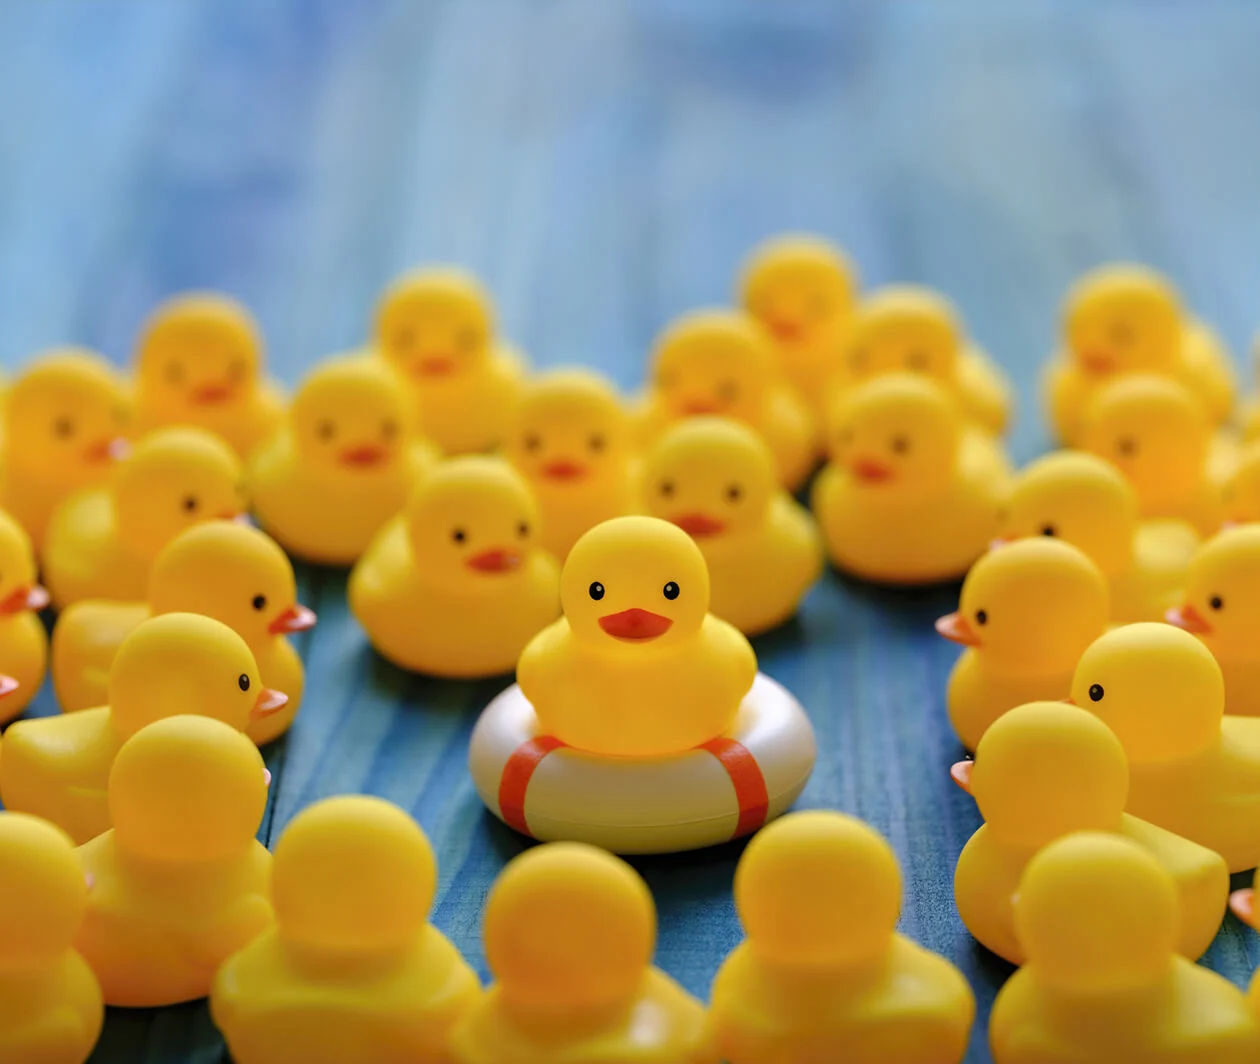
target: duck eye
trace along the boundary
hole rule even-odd
[[[394,331],[392,339],[392,345],[396,348],[406,350],[412,346],[414,339],[414,334],[410,328],[403,327]]]
[[[1056,536],[1057,532],[1055,526],[1052,524],[1045,524],[1040,530],[1040,534],[1043,536],[1052,537]]]
[[[261,611],[266,607],[267,599],[265,595],[260,594],[253,597],[252,602],[253,608],[257,611]]]
[[[865,370],[868,359],[868,353],[864,348],[858,347],[851,351],[849,357],[850,367],[857,372],[861,372]]]
[[[1209,601],[1209,605],[1211,609],[1219,611],[1223,606],[1223,599],[1218,595],[1214,595]]]
[[[666,480],[661,482],[658,489],[660,494],[664,497],[668,498],[673,496],[675,489],[674,483],[670,480]]]
[[[251,684],[250,678],[247,674],[243,673],[238,677],[238,684],[242,692],[248,692],[250,688]]]
[[[677,599],[680,593],[680,587],[676,582],[670,581],[663,586],[663,594],[666,599],[671,601]]]
[[[1130,437],[1122,437],[1117,442],[1116,447],[1119,454],[1126,457],[1131,457],[1137,453],[1137,444],[1135,440]]]
[[[921,372],[926,370],[928,366],[929,360],[926,352],[920,349],[913,349],[906,355],[906,364],[909,369],[916,372]]]
[[[518,525],[517,531],[519,537],[523,539],[528,537],[530,531],[530,527],[528,523],[522,520]]]
[[[186,513],[195,513],[199,506],[199,502],[196,496],[188,495],[182,501],[182,507]]]
[[[1104,696],[1104,688],[1099,684],[1095,683],[1089,687],[1088,693],[1090,700],[1094,702],[1098,702],[1102,700]]]
[[[850,427],[845,427],[840,431],[838,439],[840,444],[843,446],[847,446],[852,442],[854,435],[853,429]]]
[[[54,435],[63,439],[68,438],[74,434],[74,422],[68,417],[59,417],[54,421],[53,428]]]
[[[606,441],[604,436],[600,434],[593,434],[588,441],[588,448],[593,452],[598,453],[603,451],[606,445]]]
[[[126,407],[120,405],[113,408],[113,418],[116,424],[121,425],[126,425],[129,421],[129,413]]]
[[[475,328],[467,327],[457,331],[455,339],[458,347],[464,351],[472,351],[479,345],[480,339],[479,333]]]
[[[734,381],[729,379],[719,382],[716,392],[718,399],[724,402],[733,402],[738,398],[739,392],[738,384]]]
[[[987,625],[988,616],[986,610],[981,609],[976,611],[975,616],[976,623],[981,626]]]
[[[238,358],[231,361],[228,367],[227,374],[229,379],[234,382],[239,382],[243,380],[247,373],[247,367],[246,362],[242,359]]]
[[[1114,343],[1120,346],[1126,346],[1133,340],[1133,332],[1130,326],[1126,322],[1118,321],[1111,325],[1109,332],[1109,336]]]
[[[891,448],[894,453],[904,455],[910,450],[910,442],[908,438],[904,436],[895,436],[891,442]]]
[[[452,540],[456,543],[463,544],[467,538],[467,534],[465,530],[461,528],[456,528],[451,532]]]
[[[524,449],[529,452],[537,452],[541,447],[542,441],[538,434],[532,433],[525,436],[523,442]]]
[[[588,590],[590,598],[596,601],[601,600],[605,594],[605,588],[599,581],[590,583]]]
[[[742,487],[738,484],[731,484],[726,490],[726,496],[729,501],[733,503],[739,502],[743,495]]]
[[[177,362],[171,362],[166,365],[164,372],[167,382],[173,385],[177,385],[183,382],[184,376],[183,366]]]
[[[381,429],[383,437],[387,440],[392,440],[397,436],[399,429],[398,423],[393,418],[385,420],[382,424]]]
[[[327,441],[331,440],[335,434],[335,425],[331,420],[323,419],[316,425],[316,435],[320,440]]]
[[[807,298],[807,307],[810,314],[815,317],[823,317],[829,312],[829,304],[826,295],[820,292],[811,292]]]

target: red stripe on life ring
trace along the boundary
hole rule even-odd
[[[732,839],[753,833],[763,826],[768,815],[769,797],[763,774],[754,756],[744,745],[731,738],[719,737],[700,746],[718,759],[730,778],[735,790],[739,811],[739,817]]]
[[[510,756],[504,768],[499,787],[499,805],[502,818],[511,827],[521,833],[532,837],[525,815],[525,804],[528,787],[536,768],[548,754],[566,745],[559,739],[549,736],[539,736],[522,743]]]

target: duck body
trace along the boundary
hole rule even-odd
[[[0,702],[0,723],[7,722],[20,714],[36,695],[42,685],[46,670],[48,655],[48,638],[39,617],[30,609],[14,613],[0,614],[0,673],[16,680],[20,686]]]
[[[127,549],[120,541],[113,497],[108,487],[97,487],[74,495],[59,506],[49,521],[43,560],[44,577],[56,607],[63,608],[82,599],[142,600],[145,596],[150,559]]]
[[[488,452],[499,444],[509,423],[524,379],[526,363],[522,355],[509,345],[501,345],[488,352],[483,363],[446,375],[413,375],[409,381],[416,408],[417,420],[425,434],[444,453],[450,455]]]
[[[18,1064],[85,1064],[96,1045],[104,1020],[101,992],[93,972],[81,955],[67,949],[57,961],[34,970],[24,967],[0,976],[0,1059]]]
[[[634,480],[630,462],[624,462],[619,470],[604,472],[594,483],[532,480],[531,486],[542,515],[541,544],[553,556],[562,561],[577,540],[589,529],[604,521],[633,512],[635,504]]]
[[[1073,677],[1072,668],[1042,673],[1038,670],[1030,672],[994,661],[976,648],[967,648],[960,656],[949,677],[946,698],[949,720],[965,748],[974,751],[983,735],[996,720],[1012,708],[1031,702],[1064,699],[1070,691]]]
[[[1168,609],[1179,601],[1189,564],[1201,540],[1198,531],[1189,522],[1173,519],[1152,519],[1139,522],[1134,536],[1132,565],[1117,573],[1108,575],[1113,622],[1120,623],[1162,620]]]
[[[994,435],[1003,435],[1009,426],[1012,403],[1010,384],[987,353],[974,344],[968,344],[959,354],[956,376],[956,385],[959,402],[967,418],[985,431]]]
[[[240,459],[246,459],[275,432],[283,422],[287,405],[283,388],[275,380],[260,379],[248,392],[228,401],[205,401],[177,407],[167,405],[163,399],[153,394],[144,386],[142,377],[142,384],[137,390],[135,433],[139,437],[167,427],[190,426],[205,430],[226,442]]]

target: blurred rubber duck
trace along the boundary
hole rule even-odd
[[[1106,582],[1098,568],[1080,549],[1054,537],[1020,539],[984,555],[970,571],[962,586],[959,610],[936,621],[937,633],[966,647],[950,674],[947,692],[948,713],[956,734],[967,750],[974,750],[990,725],[1009,709],[1025,703],[1062,698],[1069,693],[1079,656],[1107,627],[1109,607]]]
[[[1106,383],[1129,374],[1150,374],[1181,383],[1192,391],[1209,424],[1221,424],[1232,414],[1236,387],[1230,357],[1217,335],[1204,323],[1185,312],[1171,283],[1156,271],[1141,265],[1111,264],[1086,273],[1069,290],[1063,306],[1063,348],[1049,363],[1044,382],[1052,423],[1061,441],[1075,446],[1081,438],[1084,414],[1094,392]]]
[[[975,1011],[974,998],[965,978],[951,963],[895,932],[903,891],[897,860],[886,840],[865,823],[835,811],[811,811],[787,815],[759,832],[748,845],[737,867],[734,888],[737,909],[748,937],[724,962],[712,986],[711,1023],[721,1057],[732,1064],[852,1060],[870,1064],[955,1064],[964,1058]]]
[[[308,1064],[413,1064],[418,1061],[446,1061],[445,1047],[454,1024],[480,996],[479,980],[451,943],[427,921],[436,890],[437,866],[427,838],[413,819],[396,806],[377,798],[356,795],[325,799],[301,811],[285,829],[276,846],[270,883],[276,924],[225,961],[214,980],[210,1001],[213,1020],[224,1034],[236,1064],[267,1064],[296,1059]]]
[[[36,814],[60,826],[80,845],[110,828],[110,810],[106,792],[109,774],[121,744],[145,725],[172,715],[193,713],[213,717],[243,731],[251,721],[284,707],[286,695],[263,687],[251,652],[239,635],[214,619],[189,613],[171,613],[143,622],[120,646],[109,679],[109,705],[76,713],[18,721],[5,733],[0,761],[0,797],[7,808]]]
[[[997,436],[1006,431],[1012,404],[1010,384],[986,355],[967,340],[957,310],[947,298],[932,289],[910,285],[891,285],[873,292],[859,304],[846,337],[837,380],[843,390],[888,373],[906,372],[932,378],[956,399],[967,422]]]
[[[1223,487],[1222,497],[1224,502],[1225,520],[1227,524],[1240,524],[1260,522],[1260,440],[1253,439],[1242,446],[1238,453],[1237,465],[1232,475]]]
[[[235,522],[210,521],[179,534],[158,556],[150,576],[148,601],[137,603],[85,599],[61,613],[52,636],[52,671],[54,687],[63,712],[71,712],[107,704],[109,673],[120,645],[141,623],[155,615],[180,612],[203,614],[227,625],[245,640],[256,660],[263,685],[284,691],[289,700],[282,708],[251,720],[245,731],[260,746],[288,730],[300,706],[305,685],[302,660],[286,636],[311,629],[317,620],[314,613],[297,602],[293,567],[279,545],[259,529]]]
[[[517,682],[536,713],[541,733],[587,753],[626,757],[662,757],[692,749],[726,732],[756,674],[756,658],[746,638],[734,627],[709,613],[709,578],[703,554],[690,536],[669,522],[647,516],[628,516],[601,523],[577,541],[561,574],[560,594],[564,615],[528,642],[517,665]]]
[[[36,356],[14,381],[4,405],[3,460],[0,469],[0,506],[24,527],[38,553],[42,548],[46,526],[55,508],[64,498],[80,490],[105,483],[113,460],[123,454],[131,417],[130,393],[121,375],[99,355],[83,349],[57,349]]]
[[[448,455],[489,451],[506,438],[526,367],[519,352],[496,338],[493,313],[487,293],[473,276],[455,268],[433,267],[405,274],[388,289],[378,306],[375,329],[375,349],[409,381],[416,402],[421,431]]]
[[[1118,469],[1108,461],[1090,453],[1070,450],[1051,453],[1025,466],[1015,478],[1002,523],[1001,541],[1033,536],[1059,537],[1084,551],[1101,570],[1109,585],[1112,621],[1119,623],[1162,619],[1168,609],[1179,602],[1188,566],[1201,541],[1198,532],[1188,523],[1174,519],[1139,520],[1137,494]]]
[[[501,458],[466,456],[445,461],[419,482],[405,510],[382,530],[352,571],[348,589],[350,606],[377,651],[404,669],[441,676],[464,677],[488,676],[510,671],[527,641],[559,615],[558,563],[538,546],[539,510],[523,479]]]
[[[278,385],[264,376],[264,342],[256,320],[244,305],[223,293],[186,291],[161,303],[142,326],[135,348],[136,430],[141,437],[156,429],[173,426],[194,426],[222,438],[243,460],[281,424],[286,401]]]
[[[1229,876],[1224,860],[1213,851],[1125,813],[1129,773],[1124,749],[1114,734],[1096,717],[1060,702],[1036,702],[1013,708],[993,723],[977,746],[975,761],[955,764],[952,775],[975,799],[985,822],[965,845],[957,863],[954,880],[955,899],[963,923],[984,946],[1013,963],[1022,964],[1025,959],[1014,930],[1013,901],[1022,874],[1032,856],[1054,840],[1077,831],[1106,831],[1131,839],[1153,856],[1177,886],[1181,916],[1176,950],[1194,960],[1208,948],[1221,925],[1229,889]]]
[[[384,361],[359,355],[325,360],[306,377],[295,394],[285,425],[254,453],[249,469],[249,498],[261,524],[294,557],[319,564],[350,565],[359,558],[377,532],[402,509],[418,477],[437,463],[437,450],[414,433],[412,406],[403,390],[406,386]]]
[[[239,518],[245,507],[241,467],[233,452],[219,438],[197,428],[168,428],[153,433],[137,443],[106,484],[77,493],[62,502],[49,521],[42,559],[44,576],[54,604],[61,609],[83,599],[143,600],[153,561],[164,546],[183,530],[206,520]]]
[[[272,857],[256,837],[265,808],[270,777],[254,744],[229,724],[205,716],[177,715],[148,724],[123,743],[108,778],[109,804],[115,826],[79,848],[82,867],[93,885],[76,945],[99,978],[106,1005],[132,1007],[159,1007],[206,997],[220,965],[263,931],[273,920],[268,894]]]
[[[495,981],[455,1026],[448,1051],[455,1064],[715,1064],[718,1058],[708,1042],[705,1008],[651,962],[656,936],[656,909],[647,885],[629,865],[604,851],[580,843],[551,843],[529,850],[510,861],[490,890],[484,911],[483,936],[486,958]]]
[[[765,443],[748,427],[731,419],[697,418],[680,422],[666,431],[644,457],[643,502],[648,515],[671,521],[694,538],[702,553],[710,576],[710,612],[752,636],[783,623],[796,613],[800,600],[821,575],[824,559],[820,534],[811,515],[777,484],[773,457]]]
[[[36,566],[30,539],[18,522],[0,510],[0,724],[19,716],[43,684],[48,658],[48,637],[37,613],[49,603],[48,593],[36,581]]]
[[[1016,931],[1029,961],[1000,990],[991,1013],[989,1040],[995,1064],[1074,1064],[1114,1062],[1244,1064],[1260,1055],[1260,1035],[1241,992],[1224,978],[1175,953],[1179,921],[1177,893],[1173,881],[1150,853],[1134,842],[1111,833],[1077,832],[1053,843],[1032,858],[1021,881],[1015,905]]]
[[[12,1064],[85,1064],[102,1030],[104,1015],[101,990],[89,965],[72,946],[87,906],[88,886],[70,839],[53,825],[26,814],[0,811],[0,1058]]]
[[[1008,489],[1008,471],[996,448],[973,433],[964,433],[958,409],[938,383],[917,375],[899,373],[880,376],[843,394],[835,406],[829,428],[830,460],[812,488],[812,508],[819,521],[830,557],[838,568],[863,579],[892,584],[923,584],[947,581],[962,576],[998,533],[1001,505]]]
[[[526,382],[505,447],[506,457],[529,484],[541,512],[540,544],[562,562],[577,539],[590,528],[604,520],[630,513],[634,506],[634,469],[628,420],[614,387],[604,377],[584,369],[561,369],[539,375]]]
[[[854,308],[858,281],[856,266],[841,248],[818,236],[787,234],[766,240],[751,253],[742,270],[739,297],[744,309],[760,323],[774,346],[783,373],[820,424],[825,413],[826,399],[839,367],[839,355]]]
[[[800,487],[814,468],[818,451],[818,428],[813,416],[779,372],[769,342],[753,319],[742,312],[727,310],[698,310],[674,320],[658,338],[651,358],[650,383],[637,417],[641,443],[651,443],[669,424],[687,417],[710,415],[731,417],[751,426],[767,443],[773,453],[781,482],[792,491]]]
[[[1116,733],[1125,749],[1130,768],[1129,812],[1219,852],[1234,873],[1260,864],[1260,718],[1224,716],[1224,684],[1220,669],[1209,650],[1193,636],[1169,624],[1143,623],[1118,628],[1100,637],[1082,654],[1072,685],[1072,700],[1099,716]]]

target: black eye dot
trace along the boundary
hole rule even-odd
[[[1131,342],[1133,335],[1132,330],[1128,324],[1124,322],[1114,322],[1110,328],[1109,333],[1111,340],[1121,346],[1126,345]]]
[[[319,439],[327,441],[332,439],[335,434],[335,425],[331,420],[325,419],[318,422],[316,429],[316,434]]]
[[[675,490],[674,482],[667,480],[661,482],[658,489],[660,494],[664,497],[672,497]]]
[[[670,581],[663,586],[663,596],[668,600],[673,600],[677,599],[680,593],[680,587],[676,582]]]
[[[393,345],[398,348],[407,348],[411,347],[414,338],[412,330],[408,328],[400,328],[394,332],[392,339]]]
[[[518,525],[517,530],[518,536],[523,539],[528,537],[530,531],[530,527],[528,523],[522,520]]]
[[[1209,601],[1209,606],[1214,610],[1220,610],[1223,606],[1223,599],[1218,595],[1214,595]]]
[[[197,497],[191,495],[185,497],[182,501],[182,507],[185,512],[192,513],[196,512],[199,506],[199,502]]]
[[[986,624],[988,619],[987,610],[981,609],[976,611],[975,615],[975,619],[978,625],[982,626]]]
[[[1052,524],[1047,524],[1041,527],[1040,532],[1041,536],[1053,537],[1057,535],[1056,527]]]
[[[531,452],[535,452],[540,449],[542,442],[539,435],[531,433],[525,436],[523,441],[523,445],[526,451]]]
[[[1090,700],[1094,702],[1102,701],[1104,694],[1104,690],[1101,685],[1095,683],[1089,687],[1088,693]]]
[[[597,453],[603,451],[606,445],[606,441],[603,435],[595,434],[588,439],[588,448],[593,452]]]
[[[843,446],[847,446],[853,441],[854,433],[851,427],[845,427],[840,431],[839,438],[839,443]]]
[[[469,328],[463,328],[458,331],[456,335],[456,342],[457,346],[466,351],[474,349],[478,345],[480,337],[476,329]]]
[[[726,488],[726,496],[729,501],[733,503],[739,502],[743,494],[743,488],[738,484],[732,484]]]
[[[908,438],[904,436],[895,436],[891,442],[891,449],[898,454],[904,454],[908,452],[910,448],[910,442]]]
[[[605,594],[605,589],[601,582],[594,582],[589,585],[588,592],[592,600],[600,601]]]
[[[253,608],[257,611],[263,610],[267,604],[267,599],[265,595],[260,594],[253,597],[252,602]]]
[[[178,384],[182,382],[184,375],[182,365],[176,362],[173,362],[166,365],[165,370],[165,377],[168,382],[172,384]]]
[[[398,423],[393,419],[387,419],[382,423],[381,430],[383,437],[387,440],[391,440],[397,436],[399,429]]]
[[[865,368],[868,358],[866,350],[862,348],[856,348],[850,352],[849,359],[851,367],[855,370],[860,371]]]
[[[244,359],[235,359],[228,365],[228,375],[229,379],[235,382],[239,382],[245,378],[247,371],[247,367]]]
[[[720,382],[717,388],[717,395],[720,400],[727,402],[735,401],[739,394],[739,388],[736,382],[729,380],[725,380]]]
[[[56,436],[60,438],[67,438],[73,435],[75,427],[73,421],[67,417],[59,417],[54,422],[53,427],[53,431]]]
[[[238,684],[242,692],[246,692],[250,690],[251,682],[249,676],[243,673],[238,678]]]
[[[926,370],[929,362],[926,352],[920,349],[913,349],[906,355],[906,364],[908,368],[914,371],[919,372]]]
[[[1116,447],[1119,454],[1123,456],[1130,457],[1137,453],[1137,444],[1135,440],[1130,437],[1122,437],[1117,442]]]
[[[457,528],[452,531],[451,536],[453,541],[461,544],[465,542],[467,538],[467,534],[465,530],[461,528]]]

